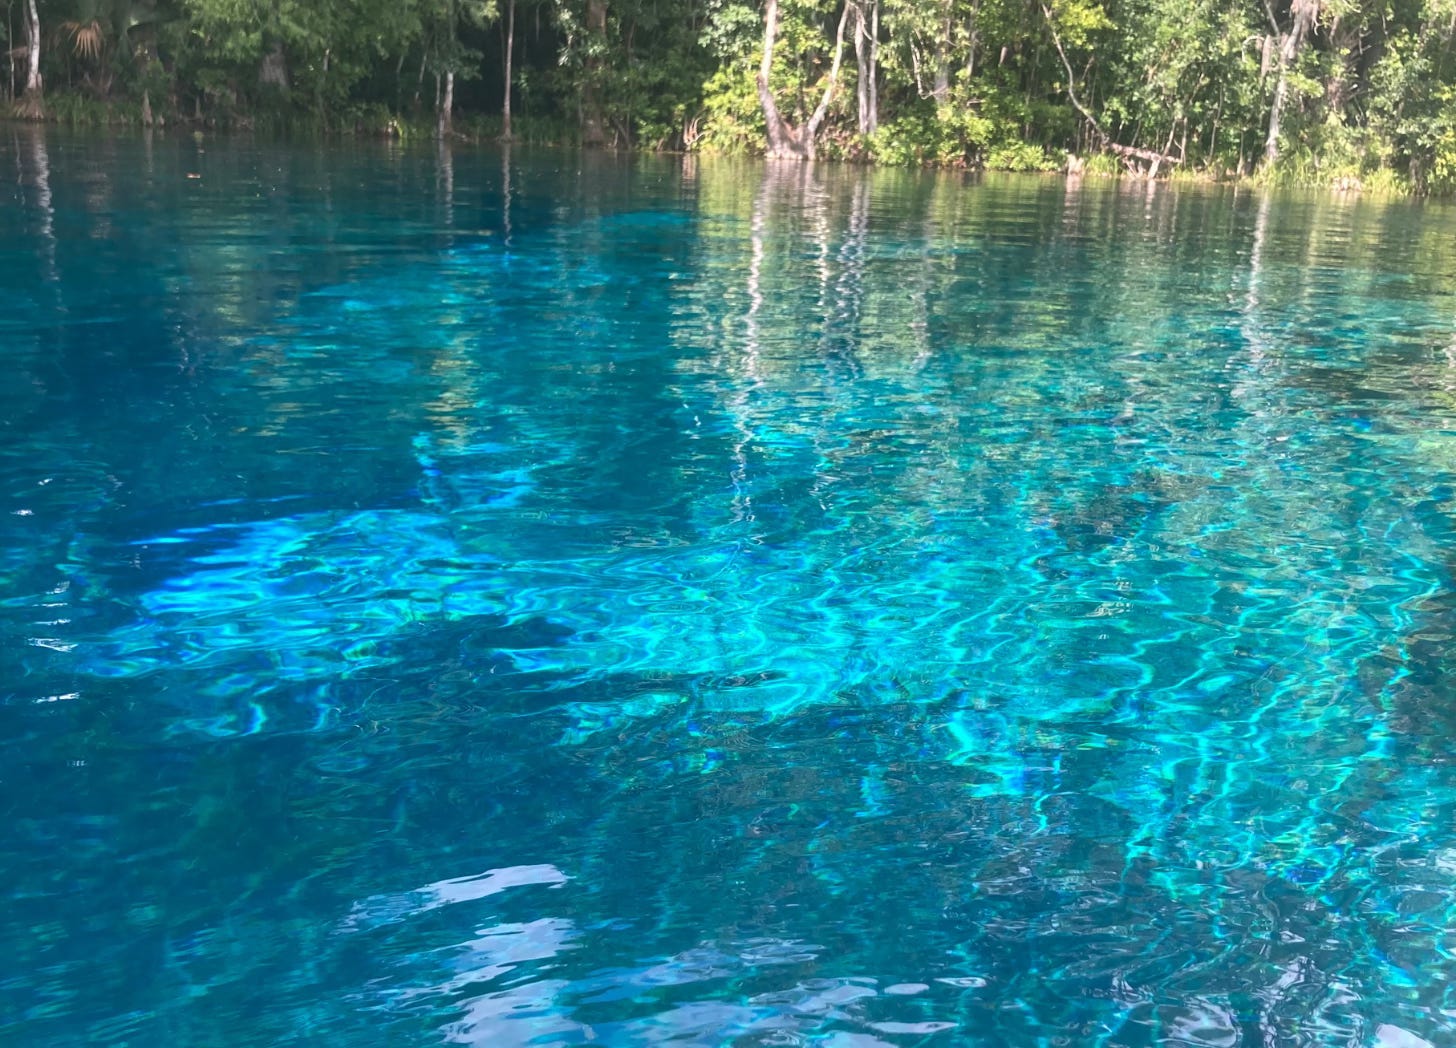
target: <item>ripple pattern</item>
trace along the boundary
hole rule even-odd
[[[140,174],[125,176],[100,146],[41,136],[16,146],[22,167],[50,149],[45,201],[22,180],[0,230],[27,249],[0,255],[0,278],[19,290],[4,342],[0,627],[0,792],[12,826],[0,858],[14,902],[0,923],[7,1044],[505,1045],[1438,1046],[1456,1037],[1456,789],[1451,642],[1456,633],[1456,217],[1441,209],[1162,187],[517,154],[303,152],[237,143],[198,155],[115,144]]]

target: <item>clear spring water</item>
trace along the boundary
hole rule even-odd
[[[0,1035],[9,1046],[819,1045],[830,1046],[1442,1046],[1456,1038],[1456,526],[1456,211],[1442,206],[1074,182],[376,146],[293,148],[209,139],[77,140],[6,129],[0,148],[0,795]]]

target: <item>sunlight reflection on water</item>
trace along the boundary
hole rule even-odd
[[[1452,576],[1456,512],[1456,245],[1449,208],[1157,186],[624,158],[348,147],[311,152],[250,142],[79,141],[25,133],[10,145],[16,207],[0,209],[5,287],[0,463],[5,840],[8,1043],[458,1044],[907,1045],[1441,1045],[1452,1038]]]

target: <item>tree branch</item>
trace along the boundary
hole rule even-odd
[[[846,2],[838,25],[834,56],[827,86],[819,104],[807,124],[806,133],[809,139],[813,138],[825,118],[836,87],[842,58],[844,33],[851,4]]]
[[[1051,9],[1046,3],[1041,3],[1041,7],[1055,48],[1062,62],[1068,77],[1067,92],[1072,105],[1084,118],[1092,129],[1101,145],[1108,143],[1109,137],[1092,114],[1078,99],[1075,89],[1076,76],[1057,32]]]
[[[1264,0],[1263,6],[1269,20],[1269,23],[1275,35],[1276,39],[1283,37],[1283,32],[1279,27],[1275,13],[1269,0]]]

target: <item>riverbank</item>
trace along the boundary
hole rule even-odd
[[[859,142],[830,139],[821,155],[821,160],[873,167],[1057,175],[1068,177],[1288,189],[1317,189],[1382,198],[1449,198],[1452,194],[1417,190],[1410,179],[1388,168],[1355,163],[1323,164],[1316,158],[1288,159],[1270,169],[1243,174],[1220,166],[1188,168],[1174,163],[1149,172],[1148,165],[1109,152],[1055,156],[1047,147],[1017,142],[990,150],[978,161],[932,154],[907,142],[884,138],[873,155]],[[215,134],[252,133],[303,139],[353,138],[423,143],[439,137],[433,114],[403,114],[378,105],[361,105],[328,115],[286,110],[190,117],[147,116],[141,104],[123,100],[103,102],[73,93],[57,93],[46,98],[46,119],[40,122],[0,115],[0,124],[19,126],[55,126],[80,131],[107,129]],[[518,116],[512,121],[510,138],[502,136],[502,119],[496,115],[466,112],[455,115],[448,138],[464,145],[512,144],[556,148],[583,148],[579,129],[567,122],[549,117]],[[696,143],[688,149],[651,148],[643,145],[601,147],[611,152],[746,157],[760,155],[748,149],[727,149]]]

